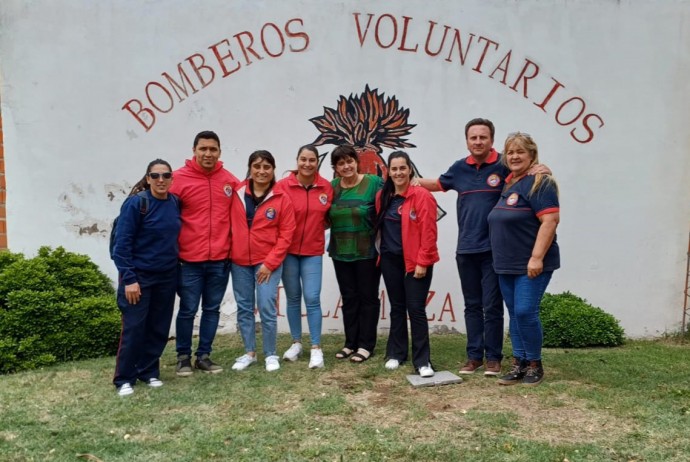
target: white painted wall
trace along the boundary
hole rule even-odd
[[[458,1],[209,1],[193,3],[181,0],[121,1],[41,1],[3,0],[0,10],[0,94],[6,156],[8,235],[11,250],[33,254],[40,245],[62,246],[89,255],[113,278],[116,274],[107,252],[107,234],[126,191],[140,177],[151,158],[162,157],[179,167],[190,154],[194,134],[208,128],[220,133],[225,164],[240,177],[244,174],[249,153],[261,147],[276,154],[279,172],[293,167],[296,148],[320,134],[308,120],[323,113],[323,106],[334,107],[340,95],[361,94],[367,85],[397,99],[410,113],[412,147],[408,150],[423,176],[436,177],[466,153],[462,129],[468,119],[479,116],[492,119],[497,126],[496,148],[510,131],[531,132],[539,145],[542,162],[550,166],[561,186],[562,220],[558,232],[563,268],[555,273],[549,292],[571,290],[618,317],[631,336],[655,335],[678,328],[681,317],[690,211],[688,173],[690,66],[690,2],[526,0]],[[442,259],[435,272],[429,312],[433,325],[446,325],[463,332],[462,301],[454,258],[456,235],[455,192],[436,196],[449,215],[438,224]],[[145,91],[148,82],[158,82],[175,95],[163,72],[178,80],[180,62],[197,91],[175,99],[171,109],[141,123],[122,106],[134,98],[150,108]],[[340,319],[334,319],[338,293],[330,261],[326,258],[323,302],[326,331],[340,329]],[[450,27],[444,48],[436,57],[424,52],[431,20],[436,23],[430,48],[439,46],[444,25]],[[204,89],[186,58],[196,54],[216,75],[201,66]],[[240,67],[225,78],[211,47],[217,43],[218,55],[234,54],[223,61],[228,71]],[[153,102],[167,110],[163,91],[154,84],[149,86]],[[451,53],[451,42],[457,28],[466,60],[461,64],[457,44]],[[224,309],[227,329],[234,310],[230,289]],[[250,36],[254,36],[254,49],[263,59],[241,50]],[[524,90],[520,72],[530,75],[540,69]],[[442,311],[447,294],[455,314]],[[262,27],[268,52],[261,45]],[[555,85],[557,91],[543,104]]]

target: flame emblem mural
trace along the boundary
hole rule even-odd
[[[410,110],[401,107],[396,97],[385,97],[385,93],[379,93],[378,89],[371,90],[367,84],[364,91],[361,95],[340,96],[335,108],[324,107],[324,114],[309,119],[321,134],[311,143],[316,146],[329,145],[351,145],[358,151],[360,172],[377,175],[385,179],[388,175],[385,159],[381,154],[384,147],[395,150],[417,147],[407,139],[415,125],[408,122]],[[443,218],[447,213],[438,206],[438,219]],[[412,168],[416,176],[422,177],[413,162]],[[320,167],[328,153],[325,153],[320,156]]]

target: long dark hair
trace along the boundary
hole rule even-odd
[[[376,218],[376,232],[380,229],[383,223],[384,216],[394,195],[395,189],[390,173],[390,166],[393,160],[399,158],[404,159],[410,171],[410,179],[414,176],[411,159],[407,153],[403,151],[394,151],[389,156],[387,162],[388,176],[383,185],[379,201],[380,201],[380,208]]]
[[[149,163],[145,174],[142,179],[137,182],[132,188],[128,196],[132,196],[142,191],[150,189],[150,186],[147,181],[147,177],[151,170],[153,166],[158,165],[163,165],[167,166],[170,172],[172,172],[172,168],[170,164],[166,161],[162,159],[158,158]]]

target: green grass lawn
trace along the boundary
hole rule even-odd
[[[279,372],[267,373],[261,361],[242,373],[229,370],[235,357],[243,352],[238,335],[218,336],[213,357],[226,371],[215,375],[196,374],[185,379],[174,376],[174,344],[170,344],[162,360],[164,387],[155,390],[139,383],[133,396],[119,398],[111,384],[114,358],[69,363],[43,370],[0,376],[0,461],[196,461],[219,460],[295,461],[304,460],[347,461],[373,460],[412,461],[690,461],[690,346],[666,340],[630,342],[623,347],[608,349],[566,350],[550,349],[544,350],[545,382],[539,387],[501,387],[482,375],[466,376],[463,384],[413,389],[404,378],[413,371],[408,363],[393,373],[383,368],[385,338],[381,338],[374,357],[362,365],[336,361],[332,355],[342,346],[342,335],[324,335],[325,370],[308,370],[306,355],[295,363],[283,363]],[[436,369],[456,372],[464,358],[465,336],[459,335],[432,335],[432,356]],[[289,337],[279,336],[280,354],[289,346]]]

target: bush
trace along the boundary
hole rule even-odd
[[[42,246],[35,258],[27,259],[20,254],[0,253],[0,373],[8,373],[50,365],[58,362],[96,357],[115,354],[118,344],[121,322],[114,295],[114,290],[109,280],[87,256],[71,253],[60,247],[54,250]]]
[[[615,318],[601,309],[588,304],[585,300],[569,292],[558,294],[545,294],[542,300],[540,317],[543,325],[545,347],[567,347],[618,346],[624,343],[624,331]]]

